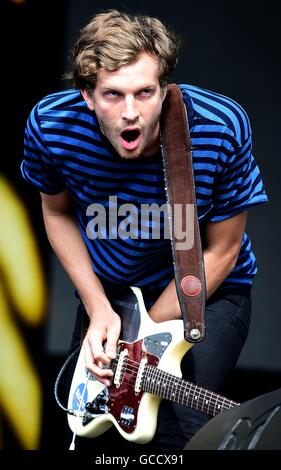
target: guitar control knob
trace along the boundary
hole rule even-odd
[[[87,402],[85,406],[86,411],[90,413],[94,413],[98,412],[98,408],[96,402],[94,401],[92,402]]]

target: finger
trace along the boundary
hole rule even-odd
[[[114,359],[116,356],[116,348],[120,333],[120,327],[121,326],[117,325],[108,330],[108,334],[107,338],[106,349],[105,351],[107,356],[111,359]]]
[[[84,352],[85,364],[86,368],[98,378],[110,377],[114,374],[113,373],[111,369],[105,368],[103,367],[104,365],[102,361],[96,361],[89,347],[88,346],[84,346]]]
[[[102,362],[103,365],[107,365],[110,361],[109,357],[106,354],[104,350],[102,340],[102,336],[97,334],[98,333],[95,333],[88,337],[88,344],[90,349],[92,353],[92,357],[94,358],[94,363]]]
[[[91,370],[86,366],[87,368],[98,380],[105,379],[109,380],[112,376],[112,371],[109,369],[103,369],[99,368],[96,364],[92,364],[91,366]]]

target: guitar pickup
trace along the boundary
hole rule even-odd
[[[144,359],[141,359],[139,367],[135,384],[134,390],[136,394],[140,392],[141,390],[141,385],[143,377],[144,370],[147,362],[147,358],[142,358]]]
[[[128,354],[128,350],[126,349],[125,349],[120,352],[118,362],[117,364],[113,382],[117,389],[118,388],[119,388],[122,382],[122,373],[125,360],[125,359]]]

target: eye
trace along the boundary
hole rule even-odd
[[[153,89],[149,88],[144,88],[146,89],[141,90],[139,94],[142,97],[148,97],[152,95],[153,93]]]
[[[120,96],[119,92],[118,92],[114,90],[109,90],[105,92],[104,95],[105,97],[110,98],[116,98]]]

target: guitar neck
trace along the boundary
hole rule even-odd
[[[169,400],[195,409],[203,412],[209,415],[214,416],[235,406],[238,406],[239,404],[222,396],[166,372],[154,366],[147,366],[144,373],[142,385],[142,390]]]

